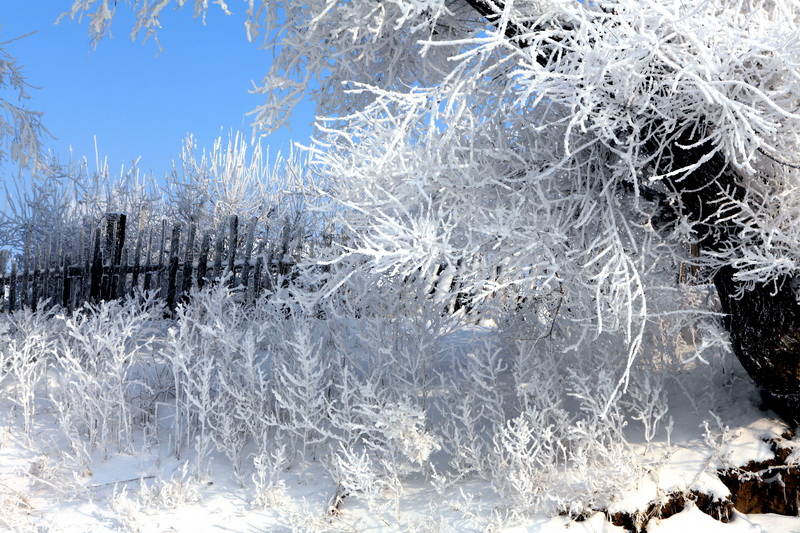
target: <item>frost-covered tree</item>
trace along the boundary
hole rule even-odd
[[[313,149],[317,169],[326,180],[325,189],[350,213],[346,221],[359,236],[349,252],[371,258],[376,269],[411,276],[443,267],[455,271],[476,302],[502,288],[516,287],[531,294],[560,294],[588,338],[608,329],[623,332],[628,342],[627,369],[640,348],[648,317],[648,301],[661,281],[653,273],[674,260],[686,260],[685,248],[699,244],[697,263],[716,287],[736,354],[756,383],[790,409],[800,405],[800,311],[797,294],[800,254],[800,154],[799,2],[791,0],[642,0],[635,2],[559,0],[308,0],[215,2],[226,13],[242,9],[249,39],[274,47],[275,59],[258,90],[267,98],[255,115],[256,129],[276,129],[306,94],[315,100],[319,111],[319,141]],[[137,13],[134,35],[157,31],[162,10],[190,3],[196,17],[210,9],[208,1],[74,0],[70,16],[90,18],[90,33],[97,40],[108,31],[116,9],[127,4]]]
[[[42,137],[47,134],[41,122],[41,113],[28,108],[25,103],[30,97],[29,90],[31,86],[27,81],[20,65],[6,48],[12,41],[0,42],[0,169],[8,172],[7,163],[11,163],[25,167],[35,165],[40,161]]]

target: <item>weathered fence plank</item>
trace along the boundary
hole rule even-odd
[[[228,281],[229,286],[232,287],[236,286],[235,281],[235,263],[237,251],[238,237],[238,217],[234,215],[229,218],[228,256],[227,258],[228,262],[227,269],[230,273],[230,277]]]
[[[129,297],[138,289],[158,291],[158,297],[164,299],[169,309],[174,311],[178,303],[188,300],[193,285],[201,287],[211,282],[225,278],[230,287],[242,291],[243,299],[252,303],[264,290],[274,291],[276,278],[288,282],[294,266],[291,256],[289,228],[284,228],[279,242],[271,244],[256,238],[259,219],[241,220],[235,216],[227,217],[214,232],[204,231],[200,239],[195,224],[184,228],[177,224],[169,228],[166,219],[159,226],[147,228],[142,221],[135,230],[135,234],[127,235],[127,216],[120,213],[110,213],[98,224],[84,224],[75,238],[58,232],[44,238],[41,246],[34,246],[35,236],[28,227],[23,253],[13,261],[10,250],[0,250],[0,312],[9,312],[25,307],[37,308],[46,305],[60,305],[70,312],[86,303]]]
[[[180,226],[176,223],[173,227],[170,249],[170,255],[168,279],[167,292],[167,305],[170,310],[174,312],[176,307],[177,279],[179,264],[179,253],[180,231]]]
[[[211,239],[208,232],[204,232],[198,263],[197,278],[197,282],[198,288],[202,289],[206,283]]]
[[[181,301],[185,301],[188,297],[192,284],[192,278],[194,255],[194,243],[196,230],[196,226],[192,224],[189,229],[186,243],[185,254],[183,265],[181,292]]]

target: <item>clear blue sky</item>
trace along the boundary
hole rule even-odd
[[[121,165],[141,156],[140,168],[161,176],[170,169],[170,161],[179,154],[181,143],[188,133],[194,134],[200,146],[209,146],[219,134],[240,130],[250,136],[252,117],[244,116],[262,102],[263,96],[248,94],[253,80],[259,81],[268,70],[271,54],[246,41],[241,12],[226,17],[213,4],[205,25],[193,18],[190,10],[165,12],[159,37],[164,50],[159,54],[155,42],[131,42],[132,14],[122,3],[112,27],[113,38],[103,39],[95,50],[90,46],[86,20],[79,24],[66,18],[56,25],[57,17],[71,6],[70,0],[0,0],[0,43],[36,31],[33,35],[7,45],[6,50],[18,59],[29,82],[40,89],[33,91],[28,107],[45,113],[43,122],[56,139],[46,143],[66,160],[70,145],[76,157],[86,155],[93,163],[95,135],[101,155],[106,156],[114,175]],[[291,139],[306,144],[312,132],[313,108],[309,105],[293,115],[291,130],[280,131],[263,139],[262,143],[274,155],[278,149],[287,152]],[[233,4],[233,8],[244,9],[243,5]]]

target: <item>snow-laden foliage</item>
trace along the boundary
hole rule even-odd
[[[792,0],[656,1],[626,2],[438,0],[407,0],[336,2],[317,0],[283,2],[248,0],[244,14],[248,36],[274,47],[276,57],[261,87],[267,102],[256,111],[257,128],[278,128],[299,99],[310,93],[321,117],[313,161],[327,193],[344,208],[355,239],[346,244],[351,253],[371,259],[375,269],[405,276],[440,268],[455,270],[479,301],[498,287],[582,292],[593,301],[582,312],[594,316],[589,337],[616,330],[626,337],[628,366],[641,345],[648,315],[647,277],[653,263],[680,256],[686,243],[705,240],[719,222],[733,223],[734,245],[702,251],[710,273],[725,265],[735,266],[735,279],[753,285],[796,274],[797,244],[793,228],[800,227],[792,201],[797,185],[800,79],[798,72],[798,3]],[[693,219],[680,210],[693,194],[718,188],[713,175],[691,178],[696,191],[681,191],[683,179],[717,156],[735,173],[745,195],[721,189],[712,209]],[[233,2],[127,1],[137,14],[135,32],[156,30],[161,10],[191,4],[196,17],[213,8],[236,12]],[[75,0],[70,17],[89,17],[92,37],[106,34],[118,3]],[[691,162],[680,159],[687,148],[696,150]]]
[[[34,246],[44,246],[49,236],[55,246],[58,238],[65,239],[64,245],[76,250],[81,229],[86,230],[97,224],[107,213],[125,213],[134,227],[163,215],[163,206],[158,193],[158,187],[152,175],[142,175],[135,163],[129,168],[122,168],[118,176],[112,176],[106,161],[97,160],[95,170],[91,170],[87,158],[64,163],[49,154],[42,157],[40,168],[25,171],[8,179],[6,190],[6,207],[0,214],[0,246],[22,251],[27,244]]]
[[[91,233],[108,213],[124,213],[127,218],[128,235],[135,238],[139,230],[160,231],[162,222],[189,227],[193,225],[200,231],[215,231],[225,227],[231,215],[236,215],[244,224],[257,219],[256,234],[259,240],[274,247],[277,252],[307,257],[315,244],[320,244],[330,216],[318,213],[323,201],[320,197],[310,198],[303,191],[308,188],[309,172],[301,153],[293,153],[285,158],[277,154],[271,166],[259,143],[250,148],[239,133],[226,138],[218,137],[209,150],[199,148],[191,137],[187,139],[171,173],[159,180],[153,175],[140,172],[136,161],[113,176],[106,161],[98,153],[93,171],[86,157],[63,163],[52,155],[44,156],[39,169],[32,169],[10,178],[7,184],[7,206],[0,214],[0,247],[23,251],[27,245],[45,249],[49,240],[53,248],[79,250],[79,236],[84,232],[84,244],[90,243]]]
[[[29,83],[23,73],[22,67],[7,50],[8,45],[22,36],[15,35],[13,39],[0,42],[0,168],[6,169],[9,162],[24,168],[31,167],[38,167],[41,162],[43,138],[49,134],[42,124],[42,113],[30,109],[26,104],[31,97],[29,91],[33,86]],[[8,30],[3,33],[8,38]]]
[[[161,478],[116,492],[112,504],[120,515],[142,520],[146,509],[169,508],[203,498],[198,488],[213,478],[214,464],[227,463],[236,484],[248,491],[255,509],[287,504],[286,476],[323,471],[330,489],[330,513],[334,516],[347,501],[362,502],[377,510],[395,509],[412,479],[440,492],[473,479],[488,483],[502,502],[497,515],[512,518],[538,512],[584,515],[607,506],[641,480],[648,466],[628,441],[647,442],[670,431],[671,402],[663,392],[681,383],[701,416],[728,403],[722,372],[724,350],[710,347],[695,355],[702,343],[681,335],[688,315],[665,314],[647,339],[647,355],[636,360],[627,394],[619,389],[618,353],[628,349],[619,337],[607,332],[593,342],[591,350],[580,349],[569,322],[580,317],[555,312],[558,301],[493,297],[498,317],[514,317],[501,307],[527,305],[529,311],[494,327],[465,327],[461,318],[433,305],[425,279],[414,281],[360,271],[331,298],[310,308],[294,296],[305,289],[291,284],[246,306],[223,283],[196,291],[170,320],[152,292],[123,303],[107,302],[71,313],[18,311],[1,319],[4,342],[0,349],[0,385],[16,406],[8,423],[27,433],[28,447],[61,459],[43,465],[54,479],[62,467],[89,477],[100,461],[112,460],[119,454],[155,454],[177,464],[174,478]],[[660,297],[695,305],[704,288]],[[684,363],[695,356],[711,364]]]

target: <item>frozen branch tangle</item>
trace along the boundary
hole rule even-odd
[[[623,331],[629,343],[628,368],[640,344],[647,317],[647,294],[654,272],[673,259],[689,241],[702,245],[701,260],[720,294],[737,355],[759,385],[773,394],[794,396],[800,388],[800,319],[794,285],[798,269],[798,145],[800,88],[798,22],[799,4],[793,0],[645,1],[638,2],[442,0],[260,2],[249,0],[244,4],[247,35],[273,47],[277,57],[259,89],[267,100],[254,114],[257,128],[278,128],[303,94],[311,93],[319,108],[321,133],[313,149],[318,173],[329,180],[325,189],[348,210],[347,224],[359,238],[350,254],[370,257],[378,270],[408,275],[444,264],[459,268],[478,300],[505,286],[539,291],[566,290],[565,297],[586,310],[584,325],[598,334],[606,330]],[[77,0],[71,16],[90,15],[93,36],[106,33],[117,3]],[[157,29],[159,12],[171,3],[167,0],[151,3],[130,0],[139,20],[134,32]],[[205,0],[191,3],[197,17],[210,8]],[[237,11],[234,2],[218,2],[223,11]]]

